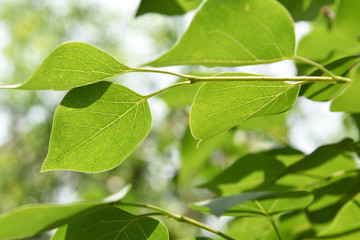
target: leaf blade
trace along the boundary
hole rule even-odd
[[[0,88],[13,88],[27,90],[59,90],[59,91],[72,89],[72,88],[86,85],[97,82],[131,71],[129,67],[120,63],[113,57],[107,53],[89,44],[78,42],[68,42],[60,45],[47,57],[32,76],[21,85],[3,86]]]
[[[56,232],[52,239],[53,240],[73,240],[102,239],[106,240],[121,239],[155,240],[168,240],[168,232],[165,226],[157,220],[143,216],[136,216],[126,212],[118,208],[110,206],[92,213],[62,227]]]
[[[219,81],[217,82],[206,82],[200,88],[197,93],[192,106],[190,114],[190,125],[192,134],[196,139],[205,140],[231,128],[252,117],[280,113],[285,111],[292,107],[298,97],[299,88],[299,84],[290,84],[283,82],[272,82],[250,81],[233,82]],[[226,73],[221,76],[254,76],[250,74]],[[225,97],[223,96],[231,96],[231,98]]]
[[[294,55],[295,43],[293,23],[290,15],[283,6],[276,1],[266,0],[247,0],[241,1],[233,0],[223,1],[209,0],[204,3],[194,18],[190,26],[180,40],[175,46],[162,56],[148,65],[155,67],[174,65],[195,64],[211,67],[216,66],[234,66],[274,62],[290,58]]]
[[[63,225],[87,213],[103,208],[112,202],[116,202],[122,199],[127,194],[131,186],[127,186],[115,194],[109,197],[99,201],[85,202],[64,205],[48,204],[43,204],[25,205],[0,215],[0,239],[15,239],[31,237],[37,234]]]
[[[98,172],[112,169],[121,163],[147,135],[151,126],[151,115],[148,103],[146,98],[120,85],[107,82],[100,82],[92,85],[72,89],[65,97],[56,111],[50,141],[49,151],[42,168],[42,171],[46,171],[58,169],[88,172]]]

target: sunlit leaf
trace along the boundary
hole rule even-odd
[[[313,198],[310,193],[303,191],[299,191],[295,192],[282,192],[278,193],[268,192],[246,192],[241,194],[217,198],[210,200],[190,205],[193,209],[204,212],[217,215],[224,215],[240,217],[251,217],[261,215],[272,215],[304,208],[312,202]],[[253,200],[257,200],[257,203]]]
[[[208,159],[209,155],[215,150],[220,148],[225,145],[228,141],[232,141],[232,135],[227,132],[219,135],[205,142],[197,147],[197,142],[192,136],[189,130],[187,130],[181,142],[181,160],[182,166],[179,173],[178,177],[180,182],[186,182],[193,181],[193,176],[198,174],[200,169],[205,169],[204,164]]]
[[[131,71],[131,69],[117,61],[116,59],[107,53],[91,45],[80,42],[69,42],[61,45],[54,50],[43,62],[34,74],[25,82],[23,84],[7,86],[3,86],[0,88],[12,88],[28,90],[68,90],[75,87],[86,85],[125,73]]]
[[[259,153],[249,154],[239,159],[232,165],[223,171],[214,178],[201,186],[209,189],[219,195],[232,195],[237,193],[240,191],[248,191],[256,189],[265,189],[285,170],[287,165],[289,165],[303,157],[303,153],[299,151],[289,148],[282,149],[277,149]]]
[[[332,99],[338,95],[346,88],[347,84],[343,84],[339,83],[335,84],[322,83],[313,83],[305,84],[301,86],[300,95],[308,98],[314,101],[328,101]],[[324,66],[333,73],[339,76],[343,76],[347,75],[350,70],[359,59],[360,55],[356,54],[357,55],[348,56],[334,61]],[[312,76],[320,76],[325,74],[321,70],[317,70],[310,74]]]
[[[51,134],[49,150],[41,171],[60,169],[88,172],[98,172],[112,169],[121,163],[147,135],[151,126],[151,115],[146,97],[140,95],[118,84],[107,82],[101,82],[95,84],[73,89],[66,95],[55,113],[53,129]]]
[[[221,197],[192,204],[189,206],[192,208],[199,211],[208,213],[213,214],[218,216],[222,215],[226,212],[231,208],[235,206],[251,200],[254,200],[264,196],[270,195],[273,193],[271,192],[246,192],[241,194],[223,197]]]
[[[282,238],[283,239],[290,239],[299,240],[308,239],[316,235],[316,233],[308,219],[304,211],[300,210],[282,214],[278,218],[274,218],[277,227]],[[272,231],[262,240],[270,240],[277,239],[276,232]]]
[[[331,225],[325,230],[319,234],[319,239],[335,239],[348,240],[352,240],[360,238],[360,198],[358,197],[351,201],[350,201],[340,209],[339,213],[334,219]]]
[[[285,187],[286,186],[296,188],[305,186],[320,182],[329,176],[340,171],[353,170],[356,166],[353,155],[354,147],[354,141],[351,139],[345,139],[338,143],[322,146],[306,157],[288,167],[279,177],[279,180],[275,183]]]
[[[94,212],[76,220],[58,229],[58,230],[53,237],[52,240],[79,240],[100,239],[104,240],[125,239],[148,240],[169,240],[168,232],[165,226],[156,220],[145,216],[136,216],[114,207],[107,207]]]
[[[291,84],[284,82],[239,81],[219,81],[217,82],[207,82],[202,85],[198,91],[193,103],[190,115],[190,125],[192,134],[196,139],[205,140],[231,128],[252,117],[275,114],[283,112],[291,108],[297,99],[299,88],[299,84]],[[233,73],[221,74],[221,76],[254,76],[249,74]]]
[[[241,239],[251,240],[255,240],[264,239],[265,236],[274,230],[269,221],[269,220],[261,216],[257,217],[245,218],[236,218],[231,221],[227,226],[228,230],[228,234],[231,236],[241,236]],[[271,240],[276,239],[275,237]]]
[[[250,131],[255,131],[264,133],[270,137],[271,138],[280,142],[281,143],[286,145],[288,134],[288,127],[286,123],[288,112],[284,112],[284,113],[273,115],[260,116],[255,118],[251,118],[242,123],[238,126],[238,129]]]
[[[358,9],[360,8],[360,2],[357,0],[348,0],[344,1],[340,1],[334,7],[330,8],[330,11],[334,11],[334,19],[330,19],[327,15],[323,13],[323,16],[315,22],[311,32],[300,41],[297,50],[297,55],[313,60],[322,64],[328,63],[336,59],[359,53],[360,51],[360,46],[358,38],[360,34],[359,30],[356,26],[360,23],[359,15],[354,13]],[[300,65],[299,63],[298,68],[301,74],[305,74],[308,66]]]
[[[267,63],[287,59],[292,57],[294,53],[295,41],[293,23],[290,15],[281,4],[272,0],[229,0],[225,1],[211,0],[207,0],[202,6],[193,19],[188,29],[177,44],[170,50],[158,59],[148,64],[155,67],[174,65],[194,64],[208,66],[235,66],[251,64]]]
[[[0,239],[15,239],[31,237],[39,233],[53,229],[68,223],[73,220],[96,210],[101,209],[109,205],[110,202],[115,202],[121,200],[126,195],[130,188],[126,187],[116,194],[109,197],[101,201],[87,202],[82,202],[73,204],[63,205],[48,204],[26,205],[5,213],[0,216]]]
[[[352,80],[354,81],[348,85],[348,87],[341,95],[334,99],[330,107],[331,111],[341,111],[355,113],[359,113],[360,111],[360,102],[358,98],[359,97],[360,89],[360,67],[355,71],[350,74]]]
[[[313,201],[313,197],[310,193],[303,191],[296,191],[294,192],[284,192],[276,193],[259,198],[257,204],[253,201],[248,201],[227,210],[226,215],[241,217],[257,215],[262,215],[266,216],[266,214],[273,215],[277,214],[296,210],[303,209],[309,205]]]
[[[354,173],[350,175],[337,178],[322,186],[313,190],[312,192],[315,198],[313,203],[308,207],[307,212],[308,218],[311,222],[314,228],[320,232],[327,228],[334,218],[339,214],[340,210],[345,204],[353,199],[360,191],[358,187],[360,183],[360,176]]]

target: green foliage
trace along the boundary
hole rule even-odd
[[[128,239],[151,240],[168,240],[168,233],[166,227],[157,220],[147,217],[144,215],[135,216],[117,208],[109,206],[91,213],[68,224],[60,228],[53,237],[52,240],[69,240],[74,239],[78,240],[97,239],[111,240],[114,239]]]
[[[127,187],[117,193],[100,201],[87,202],[83,202],[65,205],[42,204],[23,206],[4,214],[0,216],[0,239],[16,239],[30,237],[44,231],[56,228],[72,221],[80,217],[96,211],[103,211],[110,203],[119,201],[126,195],[130,188]]]
[[[311,84],[306,84],[301,87],[300,95],[304,96],[314,101],[327,101],[331,100],[342,92],[346,86],[346,84],[340,84],[316,83],[309,83]],[[334,73],[338,75],[343,76],[348,75],[350,70],[354,68],[354,65],[359,61],[360,55],[358,54],[338,59],[324,66],[330,70]],[[317,70],[309,75],[316,76],[324,75],[323,71]]]
[[[218,216],[225,215],[239,217],[252,217],[260,215],[266,217],[269,215],[273,215],[305,208],[314,200],[310,193],[303,191],[298,191],[296,192],[283,192],[279,193],[265,192],[246,192],[242,194],[217,198],[207,201],[191,205],[191,207],[199,211],[214,214]]]
[[[344,111],[349,112],[356,113],[360,112],[360,105],[359,101],[356,100],[358,96],[358,94],[360,90],[360,67],[357,67],[359,68],[353,70],[351,74],[351,78],[355,80],[351,83],[350,83],[348,87],[341,95],[334,99],[331,106],[331,111]]]
[[[147,98],[136,93],[118,84],[107,82],[101,82],[95,84],[73,89],[66,95],[55,113],[53,129],[50,140],[49,152],[42,167],[42,171],[58,169],[63,169],[88,172],[98,172],[108,170],[119,165],[148,134],[151,124],[151,113],[147,102]]]
[[[295,45],[293,24],[290,16],[280,4],[272,0],[246,0],[242,1],[232,0],[227,1],[209,0],[204,3],[195,16],[191,24],[180,40],[173,48],[158,59],[148,64],[154,67],[176,65],[197,64],[211,67],[218,66],[235,66],[273,62],[293,57]]]
[[[110,55],[97,48],[85,43],[75,42],[71,42],[62,44],[49,55],[35,73],[27,81],[20,85],[13,86],[13,88],[28,90],[68,90],[76,87],[90,84],[131,71],[130,68],[120,63]]]
[[[193,136],[197,139],[201,140],[205,140],[211,137],[229,129],[252,117],[275,114],[283,112],[289,109],[296,101],[299,89],[298,84],[290,84],[283,82],[267,82],[247,81],[245,82],[207,82],[203,84],[197,93],[193,103],[190,115],[190,125]],[[248,74],[230,73],[218,75],[221,76],[253,76]]]
[[[29,238],[52,229],[59,228],[52,239],[172,239],[173,225],[165,221],[165,225],[150,216],[164,216],[197,228],[193,231],[177,230],[187,239],[209,239],[198,235],[200,228],[225,239],[354,239],[359,237],[359,192],[360,176],[357,163],[360,151],[360,141],[355,137],[321,146],[309,154],[294,149],[288,141],[287,111],[295,105],[299,95],[314,101],[332,101],[330,110],[353,114],[349,126],[360,131],[358,95],[360,91],[359,51],[360,19],[357,11],[360,7],[358,0],[321,1],[229,0],[183,0],[141,0],[136,16],[151,12],[169,15],[179,15],[199,7],[188,28],[176,45],[148,65],[155,67],[178,65],[202,65],[208,67],[232,67],[289,60],[299,61],[299,77],[276,77],[237,72],[237,68],[217,68],[211,73],[204,68],[184,66],[183,71],[197,73],[190,75],[160,69],[134,68],[126,66],[107,53],[90,44],[79,42],[68,42],[60,45],[47,57],[31,77],[22,84],[0,87],[7,89],[38,90],[69,90],[55,111],[48,152],[40,171],[63,170],[91,173],[112,170],[130,156],[132,161],[147,158],[137,169],[128,171],[131,167],[125,165],[122,174],[108,173],[109,180],[91,175],[90,179],[110,186],[115,182],[133,182],[136,189],[127,196],[127,203],[123,199],[129,188],[116,195],[99,201],[85,201],[67,205],[45,204],[26,205],[0,215],[0,239]],[[102,81],[131,71],[172,75],[179,78],[179,82],[143,96],[121,84]],[[137,200],[155,201],[152,193],[168,182],[148,180],[143,176],[158,173],[169,176],[167,181],[172,183],[171,194],[162,194],[159,203],[171,202],[170,207],[196,201],[189,206],[196,211],[192,218],[174,213],[154,205],[138,203]],[[148,100],[158,95],[172,110],[160,126],[149,134],[152,121]],[[201,213],[235,217],[223,230],[219,231],[197,220]],[[296,56],[293,20],[313,20],[313,30],[300,42]],[[153,170],[149,162],[165,165],[174,164],[165,157],[163,163],[158,159],[170,152],[169,160],[178,153],[182,166],[171,174],[158,168]],[[7,160],[0,169],[11,169],[14,158],[1,155]],[[149,139],[141,149],[136,147],[149,135]],[[270,144],[260,147],[255,144],[263,141]],[[204,189],[209,190],[218,196],[212,197]],[[194,185],[201,189],[201,194],[197,194]]]

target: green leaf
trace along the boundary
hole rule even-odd
[[[234,66],[274,62],[290,58],[294,56],[295,40],[293,22],[290,15],[283,6],[276,1],[270,0],[229,0],[225,1],[213,0],[207,0],[202,6],[193,19],[188,29],[177,44],[170,50],[162,56],[148,65],[156,67],[174,65],[194,64],[207,66],[211,67],[216,66]]]
[[[355,113],[359,113],[360,111],[360,102],[358,98],[360,93],[360,65],[355,72],[354,70],[350,75],[353,80],[353,82],[349,84],[348,88],[339,96],[333,100],[333,101],[330,108],[331,111],[338,111]]]
[[[259,198],[257,204],[253,201],[248,201],[227,210],[226,215],[240,217],[262,215],[266,216],[263,211],[270,215],[274,215],[287,212],[303,209],[309,205],[313,200],[313,196],[309,193],[305,191],[296,191],[292,192],[284,192],[276,193]],[[258,208],[260,204],[263,209]]]
[[[209,213],[219,216],[223,214],[229,210],[231,208],[235,206],[243,203],[250,200],[254,200],[264,196],[272,194],[272,192],[246,192],[241,194],[223,197],[213,199],[200,202],[194,204],[190,204],[190,207],[198,211]]]
[[[192,136],[188,128],[181,142],[181,160],[182,166],[178,175],[179,182],[183,183],[191,181],[190,182],[194,180],[194,175],[198,176],[199,172],[202,169],[206,170],[207,168],[203,165],[208,159],[209,155],[215,150],[220,148],[226,144],[231,141],[233,136],[228,132],[219,135],[205,142],[197,147],[196,145],[197,143],[195,139]]]
[[[79,240],[100,239],[104,240],[125,239],[148,240],[169,240],[168,232],[165,226],[158,221],[154,219],[147,217],[144,215],[135,216],[120,209],[115,207],[106,207],[76,220],[58,229],[58,230],[53,237],[52,240]]]
[[[303,157],[303,153],[294,149],[288,148],[281,149],[276,149],[266,152],[262,152],[246,155],[238,159],[236,162],[209,181],[201,186],[210,190],[219,195],[232,195],[237,193],[240,191],[258,191],[259,189],[263,190],[277,178],[286,168],[286,166]]]
[[[265,218],[260,216],[261,217],[241,218],[236,218],[231,221],[227,226],[228,230],[228,234],[231,236],[241,236],[241,239],[248,240],[263,240],[266,235],[270,232],[274,230],[270,223],[268,219]],[[270,240],[278,239],[276,237],[274,238]]]
[[[140,95],[123,86],[114,83],[106,82],[101,82],[91,85],[73,89],[66,95],[55,113],[53,127],[50,140],[49,152],[43,164],[42,171],[59,169],[89,172],[98,172],[112,169],[121,163],[147,135],[151,126],[151,115],[146,97]]]
[[[359,53],[360,51],[360,46],[358,36],[360,35],[360,31],[357,27],[360,23],[359,15],[355,13],[360,7],[360,2],[357,0],[348,0],[344,1],[336,1],[336,5],[330,8],[332,12],[334,9],[335,19],[329,19],[324,13],[315,23],[311,32],[300,41],[297,50],[297,55],[316,61],[324,65],[336,59],[347,56]],[[300,74],[305,74],[304,70],[309,67],[299,64],[298,67]]]
[[[351,240],[360,238],[360,198],[358,197],[353,200],[348,202],[347,204],[342,207],[339,213],[335,218],[330,226],[325,230],[319,234],[319,239],[332,239]]]
[[[115,202],[121,200],[126,195],[129,190],[129,187],[127,187],[117,193],[101,201],[87,202],[83,202],[65,205],[45,204],[29,205],[20,207],[1,215],[0,218],[0,239],[14,239],[31,237],[39,233],[53,229],[63,225],[79,217],[94,211],[105,207],[111,202]]]
[[[313,203],[308,207],[307,212],[308,218],[312,223],[313,227],[319,231],[326,229],[335,217],[339,214],[340,210],[344,205],[355,197],[360,191],[358,187],[360,183],[360,175],[354,173],[353,174],[345,175],[339,178],[335,178],[333,181],[329,181],[329,183],[322,186],[313,190],[312,193],[315,198]]]
[[[294,192],[282,192],[278,193],[268,192],[246,192],[241,194],[217,198],[211,200],[189,205],[194,209],[200,211],[217,215],[217,216],[224,215],[240,217],[251,217],[261,215],[265,216],[263,211],[265,210],[267,214],[272,215],[305,208],[307,206],[312,202],[313,198],[310,193],[303,191],[298,191]],[[252,200],[258,200],[257,204]],[[261,208],[258,207],[260,203]]]
[[[341,93],[347,85],[338,83],[339,84],[332,84],[322,83],[312,83],[301,85],[300,96],[304,96],[314,101],[328,101],[332,99]],[[353,68],[354,64],[359,60],[360,54],[357,54],[338,59],[324,66],[334,74],[339,76],[343,76],[347,75],[349,71]],[[325,75],[321,70],[317,70],[310,74],[310,76],[318,76]]]
[[[282,238],[282,239],[286,239],[301,240],[308,239],[316,234],[316,233],[312,228],[311,224],[307,218],[305,211],[299,210],[294,211],[280,215],[279,218],[274,218],[277,227]],[[276,233],[273,231],[265,237],[261,240],[272,240],[277,239]]]
[[[26,238],[57,227],[67,223],[73,218],[84,212],[102,207],[103,205],[95,202],[93,203],[86,203],[67,205],[57,205],[47,204],[23,206],[0,216],[0,239],[7,239]]]
[[[205,82],[198,91],[193,103],[190,115],[190,125],[192,134],[196,139],[205,140],[229,129],[252,117],[275,114],[283,112],[292,107],[297,98],[299,90],[299,84],[291,84],[284,82],[245,81],[238,82],[224,81],[219,81],[215,82]],[[227,73],[220,76],[255,76],[250,74],[232,73]]]
[[[288,127],[286,123],[288,112],[283,113],[274,115],[260,116],[255,118],[251,118],[242,123],[238,126],[238,129],[250,131],[256,131],[261,133],[266,134],[271,138],[280,142],[281,143],[287,143],[288,133]]]
[[[345,139],[338,143],[322,146],[309,155],[305,157],[301,160],[289,166],[279,177],[279,180],[275,183],[285,187],[285,186],[297,188],[316,183],[322,181],[334,173],[345,170],[351,170],[356,168],[356,166],[353,155],[353,147],[354,141],[351,139]]]
[[[179,240],[214,240],[211,238],[205,237],[199,236],[201,237],[197,237],[183,238]]]
[[[78,42],[69,42],[61,45],[54,50],[43,62],[37,70],[27,81],[20,85],[3,86],[0,88],[12,88],[28,90],[68,90],[80,86],[86,85],[104,80],[127,72],[131,72],[131,68],[124,65],[119,62],[113,57],[107,53],[89,44]]]
[[[203,1],[201,0],[142,0],[137,11],[136,16],[139,16],[144,14],[154,12],[152,13],[157,13],[167,15],[178,15],[183,14],[197,7]]]

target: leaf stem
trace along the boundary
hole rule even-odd
[[[120,206],[124,206],[137,207],[149,209],[154,210],[166,216],[174,219],[180,222],[182,222],[190,224],[208,231],[211,232],[228,240],[235,240],[235,239],[225,234],[202,223],[188,217],[181,215],[172,213],[166,210],[156,206],[146,204],[132,203],[127,203],[119,201],[115,203],[115,205]]]
[[[183,81],[185,82],[180,82],[169,86],[165,88],[159,90],[150,94],[145,96],[146,99],[148,99],[165,91],[172,88],[183,85],[189,85],[192,83],[189,81]]]
[[[182,78],[187,79],[191,80],[189,79],[193,77],[194,77],[194,76],[182,74],[168,71],[161,70],[155,69],[150,69],[136,68],[132,68],[132,72],[143,72],[156,73],[160,73],[164,74],[171,75]]]
[[[326,82],[335,84],[339,82],[343,83],[347,83],[352,81],[351,79],[342,77],[336,76],[327,70],[323,67],[317,63],[317,65],[329,73],[330,77],[318,76],[308,76],[286,77],[282,77],[260,76],[218,76],[204,77],[189,75],[160,70],[154,69],[140,69],[134,68],[132,72],[144,72],[159,73],[171,75],[190,80],[190,83],[202,82],[217,81],[284,81],[301,82],[299,81],[308,82]]]
[[[349,82],[353,81],[351,79],[339,76],[338,76],[334,74],[330,71],[320,64],[309,59],[298,56],[294,56],[293,60],[298,61],[307,64],[311,65],[319,69],[330,76],[335,80],[339,82]]]
[[[273,227],[279,240],[282,240],[280,233],[278,229],[274,220],[270,214],[266,211],[258,200],[254,200],[255,203],[261,211],[266,217],[269,221]]]

